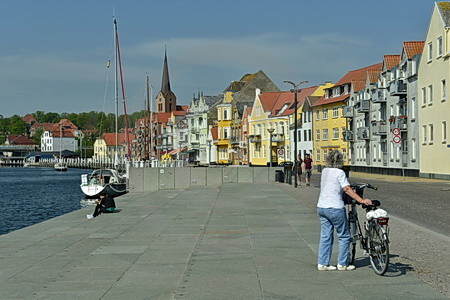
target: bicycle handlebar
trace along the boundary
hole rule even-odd
[[[378,190],[378,188],[368,183],[357,183],[355,184],[354,184],[349,185],[353,188],[358,188],[363,189],[367,187],[368,188],[372,189],[376,191]]]

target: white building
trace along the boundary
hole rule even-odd
[[[74,152],[78,150],[78,142],[72,134],[71,132],[67,131],[63,131],[60,137],[60,131],[44,131],[41,137],[41,152],[55,152],[67,150]]]

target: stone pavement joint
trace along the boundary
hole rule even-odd
[[[279,298],[326,299],[332,298],[355,299],[396,299],[400,298],[441,299],[447,298],[415,276],[407,263],[397,264],[383,277],[375,275],[367,258],[358,252],[357,269],[351,272],[319,272],[316,268],[320,223],[314,208],[309,207],[280,189],[280,185],[269,183],[230,183],[219,187],[197,187],[175,190],[162,190],[145,194],[129,194],[116,199],[120,212],[88,220],[85,215],[93,211],[91,206],[0,237],[0,299],[16,298],[23,299],[66,299],[70,298],[101,299],[257,299]],[[337,249],[332,257],[335,263]]]

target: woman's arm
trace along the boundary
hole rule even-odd
[[[373,204],[371,203],[373,202],[369,199],[365,198],[364,199],[357,194],[350,186],[345,186],[343,189],[344,192],[349,196],[358,202],[362,204],[369,205]]]

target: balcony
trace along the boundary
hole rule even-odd
[[[354,140],[354,135],[352,131],[348,130],[347,130],[343,132],[343,140],[346,142],[353,142]]]
[[[259,134],[255,135],[249,135],[249,141],[252,143],[260,143],[261,141],[261,135]]]
[[[239,142],[239,137],[233,136],[229,139],[230,144],[234,145],[239,144],[240,140]]]
[[[394,96],[405,95],[407,92],[407,86],[406,81],[402,79],[399,79],[392,82],[391,81],[390,88],[390,94]]]
[[[272,134],[272,142],[283,142],[285,141],[284,134]]]
[[[407,131],[408,129],[408,127],[407,116],[391,116],[389,120],[390,122],[390,129],[398,128],[402,131]]]
[[[360,100],[355,104],[355,107],[358,113],[362,113],[369,112],[370,108],[370,100],[364,99]]]
[[[387,88],[379,88],[373,92],[372,97],[372,102],[375,103],[384,103],[387,101],[387,97],[388,93],[386,89]]]
[[[366,140],[370,139],[369,134],[369,128],[367,127],[360,127],[358,128],[357,129],[357,139],[360,140]]]
[[[386,121],[373,121],[371,122],[372,126],[372,134],[381,136],[382,135],[387,135],[387,125]]]
[[[343,106],[342,109],[342,117],[347,118],[353,118],[354,116],[354,111],[352,106]]]

